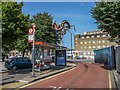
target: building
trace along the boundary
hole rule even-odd
[[[99,30],[97,31],[93,31],[83,32],[83,35],[78,34],[80,35],[74,35],[74,44],[75,52],[76,50],[75,56],[86,57],[90,58],[94,58],[94,54],[93,50],[95,50],[103,48],[110,47],[111,45],[115,45],[116,48],[117,46],[118,45],[114,42],[110,42],[109,40],[110,36],[107,32],[103,32],[103,30]]]
[[[16,51],[18,50],[11,50],[8,54],[8,58],[17,57],[22,57],[23,53],[21,52]],[[24,57],[27,57],[31,59],[32,57],[31,53],[29,52],[25,52]]]
[[[67,59],[71,59],[71,57],[74,58],[75,56],[75,50],[74,49],[70,50],[72,49],[67,49],[66,51],[66,55]]]

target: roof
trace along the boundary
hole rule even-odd
[[[40,47],[38,46],[45,47],[49,47],[51,49],[67,49],[67,47],[61,46],[58,45],[45,42],[35,42],[35,47]],[[33,45],[33,43],[30,44]]]

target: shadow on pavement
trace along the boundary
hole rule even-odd
[[[103,68],[107,70],[113,70],[113,69],[107,66],[101,66],[101,68]]]
[[[5,85],[6,84],[19,82],[20,81],[12,80],[14,81],[3,82],[5,83],[0,84],[1,85]]]
[[[31,67],[30,69],[24,69],[14,70],[16,71],[12,70],[7,71],[7,72],[9,75],[16,74],[27,74],[31,72],[32,71]]]

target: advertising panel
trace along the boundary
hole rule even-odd
[[[50,59],[50,50],[44,50],[44,59]]]
[[[56,50],[56,58],[55,62],[56,66],[66,66],[66,50]]]

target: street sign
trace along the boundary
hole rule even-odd
[[[37,25],[33,24],[33,28],[37,27],[35,26]]]
[[[66,50],[56,50],[56,61],[55,62],[56,66],[66,66]]]
[[[33,35],[29,34],[28,35],[28,42],[33,42]]]
[[[28,30],[28,34],[33,34],[33,28],[29,28]]]

